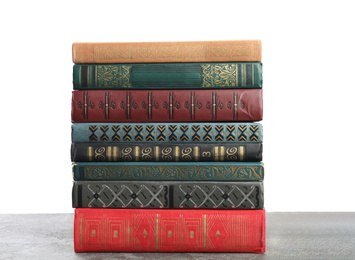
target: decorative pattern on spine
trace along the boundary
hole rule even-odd
[[[261,253],[265,252],[265,210],[208,210],[198,209],[194,210],[146,209],[75,209],[74,232],[74,252],[200,252],[240,252]]]
[[[72,48],[72,54],[73,62],[81,64],[86,63],[91,63],[95,64],[102,63],[142,63],[187,62],[261,62],[261,40],[236,40],[234,41],[206,41],[184,42],[152,42],[108,43],[73,43]]]
[[[198,143],[221,142],[263,142],[263,129],[261,124],[257,123],[201,123],[197,124],[193,123],[145,123],[139,124],[107,123],[109,124],[101,123],[94,124],[86,123],[74,123],[72,126],[72,142],[125,142],[129,143],[140,142],[160,142],[164,143],[177,142],[194,142]]]
[[[140,180],[153,181],[262,181],[264,178],[264,164],[261,162],[254,163],[226,162],[204,162],[206,163],[197,162],[193,164],[181,162],[176,163],[172,162],[167,163],[161,162],[136,162],[131,163],[73,163],[73,176],[74,180],[109,180],[132,181]]]
[[[262,182],[160,182],[151,182],[137,181],[133,182],[111,181],[76,181],[73,186],[73,208],[175,208],[198,209],[263,209],[263,186]]]
[[[185,89],[208,88],[262,88],[262,63],[171,63],[169,64],[118,64],[80,65],[74,65],[73,70],[73,84],[75,90],[102,89]]]
[[[138,161],[153,162],[171,162],[175,161],[182,162],[209,162],[213,161],[220,162],[258,162],[262,160],[262,143],[247,143],[243,144],[237,143],[176,143],[172,144],[162,143],[142,143],[130,144],[124,143],[120,144],[114,143],[83,143],[72,143],[72,162],[127,162]]]
[[[223,121],[257,121],[262,120],[263,110],[263,106],[262,89],[237,89],[213,90],[208,89],[191,91],[181,90],[154,90],[150,91],[142,90],[135,90],[129,91],[119,90],[105,91],[101,90],[79,91],[73,91],[72,96],[72,123],[97,122],[128,122],[132,123],[139,122],[198,122]]]

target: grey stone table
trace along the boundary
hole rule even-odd
[[[193,259],[270,259],[355,259],[355,213],[266,213],[266,253],[262,254],[200,253],[73,253],[73,214],[0,215],[0,259],[84,259]]]

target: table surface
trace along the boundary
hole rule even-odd
[[[262,259],[355,259],[355,213],[342,213],[266,213],[266,254],[204,253],[73,253],[73,214],[6,214],[0,215],[0,259],[93,259],[97,260],[104,259],[218,259],[251,259],[255,260]]]

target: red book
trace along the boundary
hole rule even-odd
[[[198,90],[132,90],[128,91],[124,90],[113,90],[109,91],[101,90],[79,91],[73,91],[72,96],[72,123],[93,122],[199,122],[222,121],[257,121],[262,120],[263,108],[262,89],[242,89],[238,90],[232,89],[213,90],[205,89]]]
[[[162,210],[136,209],[75,209],[74,236],[74,252],[192,252],[246,252],[261,253],[265,252],[265,210],[172,210],[166,209]]]

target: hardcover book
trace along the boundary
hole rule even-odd
[[[105,181],[181,181],[262,181],[264,178],[264,164],[261,162],[210,162],[195,162],[192,164],[188,162],[131,162],[119,163],[115,162],[107,163],[92,163],[73,163],[73,176],[74,180]]]
[[[137,181],[124,182],[122,181],[76,181],[73,186],[72,203],[73,208],[132,208],[193,209],[263,209],[264,205],[263,182],[168,182],[159,182]]]
[[[261,253],[265,252],[265,210],[235,210],[171,209],[79,209],[75,210],[74,231],[74,252],[238,252]]]
[[[154,64],[100,64],[96,65],[92,64],[78,65],[73,65],[73,84],[75,90],[102,89],[180,89],[215,88],[262,88],[262,64],[250,62],[248,63],[176,63]]]
[[[73,62],[78,64],[89,63],[97,64],[104,63],[149,63],[192,62],[261,62],[262,53],[260,40],[236,40],[232,41],[201,41],[179,42],[116,42],[72,43],[72,56]]]
[[[72,142],[157,142],[167,143],[174,142],[194,142],[198,143],[219,142],[239,142],[243,143],[250,142],[263,142],[263,131],[262,124],[258,123],[204,123],[134,123],[130,124],[118,123],[76,123],[72,124]]]
[[[245,143],[245,144],[229,142],[221,143],[147,143],[117,143],[101,142],[97,143],[91,142],[85,142],[83,143],[72,143],[71,152],[71,158],[73,162],[117,162],[144,161],[149,162],[153,161],[158,162],[193,162],[191,161],[209,162],[213,161],[218,162],[258,162],[262,160],[262,143]]]
[[[257,121],[262,120],[263,108],[262,89],[235,89],[213,90],[209,89],[203,90],[153,90],[149,91],[145,90],[134,90],[130,91],[118,90],[105,91],[103,90],[73,91],[72,96],[72,123],[98,122],[130,123],[143,122],[186,122],[235,121]]]

